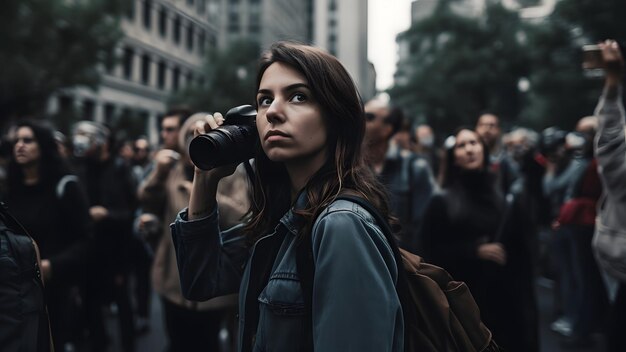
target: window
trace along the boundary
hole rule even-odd
[[[229,22],[228,28],[229,32],[233,33],[237,33],[240,31],[239,14],[240,13],[234,12],[230,12],[229,15],[229,19],[228,24]]]
[[[198,0],[198,11],[200,15],[204,14],[206,11],[206,0]]]
[[[145,54],[142,57],[141,79],[141,82],[145,85],[149,85],[150,81],[150,72],[151,60],[149,55]]]
[[[95,116],[95,103],[92,99],[88,99],[83,101],[82,108],[82,113],[81,117],[84,119],[89,120],[93,120]]]
[[[181,35],[181,21],[180,16],[176,15],[173,26],[174,26],[173,31],[173,38],[175,43],[178,44],[180,43]]]
[[[186,82],[187,87],[189,87],[194,86],[193,78],[194,80],[193,73],[191,72],[189,72],[186,77],[187,81]]]
[[[209,37],[209,45],[210,49],[215,49],[217,46],[217,39],[215,35],[213,34],[212,33]]]
[[[105,123],[110,124],[113,122],[115,111],[115,105],[114,105],[110,103],[106,103],[104,106],[104,119]]]
[[[187,0],[186,3],[187,1],[187,5],[193,7],[195,2],[194,0]]]
[[[186,42],[186,46],[189,51],[193,51],[194,45],[194,31],[193,24],[191,23],[189,23],[189,27],[187,27]]]
[[[151,0],[144,0],[143,7],[143,23],[145,28],[149,30],[151,28],[151,24],[152,16],[151,17],[152,4]]]
[[[132,49],[128,47],[124,49],[123,60],[123,74],[124,78],[128,80],[132,80],[133,64],[134,53]]]
[[[160,61],[158,64],[157,77],[157,87],[162,90],[165,88],[166,70],[167,70],[166,65],[164,61]]]
[[[165,7],[161,7],[160,11],[159,12],[159,32],[162,38],[167,36],[167,10]]]
[[[173,91],[177,91],[179,89],[180,77],[180,69],[177,67],[175,67],[173,71],[172,84],[172,89]]]
[[[200,54],[205,54],[206,48],[206,37],[205,32],[204,30],[200,30],[198,37],[198,49]]]
[[[337,9],[337,4],[335,0],[330,0],[329,3],[329,11],[336,11]]]

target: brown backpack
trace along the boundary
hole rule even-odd
[[[437,266],[423,262],[421,257],[399,248],[390,226],[387,221],[371,203],[360,197],[348,195],[341,195],[337,199],[344,199],[360,205],[374,217],[392,248],[397,264],[402,263],[403,267],[398,270],[398,279],[396,287],[402,307],[404,319],[404,350],[414,352],[446,352],[450,351],[479,352],[496,352],[502,350],[492,338],[491,331],[481,322],[479,309],[466,284],[460,281],[455,281],[447,271]],[[297,265],[304,297],[306,312],[308,314],[307,325],[304,330],[308,341],[308,350],[313,352],[312,325],[312,291],[314,271],[310,241],[301,241],[310,245],[299,245],[297,252]]]

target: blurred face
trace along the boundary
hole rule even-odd
[[[176,116],[168,116],[163,119],[161,125],[161,135],[163,142],[163,147],[167,149],[171,149],[175,150],[178,149],[178,135],[180,128],[180,119]]]
[[[21,127],[16,131],[15,138],[15,143],[13,151],[16,162],[22,166],[31,165],[37,162],[40,157],[40,152],[39,145],[35,139],[32,129],[28,127]]]
[[[149,156],[149,144],[147,140],[143,139],[139,139],[135,141],[134,148],[134,159],[140,162],[146,161]]]
[[[256,123],[262,147],[269,159],[276,162],[293,162],[304,163],[312,162],[321,166],[325,160],[326,156],[325,150],[327,138],[326,125],[321,112],[321,108],[314,98],[306,80],[303,75],[291,67],[279,62],[270,65],[265,71],[261,79],[257,96],[258,112]]]
[[[368,143],[377,143],[388,140],[393,129],[392,126],[385,122],[385,118],[389,115],[390,111],[387,105],[377,101],[372,101],[365,105],[364,109],[366,120],[366,126],[365,137]]]
[[[483,139],[488,146],[494,146],[500,136],[500,132],[499,122],[498,118],[494,115],[490,114],[483,114],[479,119],[476,126],[476,131]]]
[[[483,168],[484,164],[484,154],[483,146],[479,139],[479,137],[476,132],[468,130],[461,130],[456,136],[456,143],[454,147],[455,164],[462,169],[467,170],[479,170]]]
[[[419,144],[424,147],[429,148],[433,146],[434,144],[434,135],[433,131],[430,126],[424,125],[420,125],[416,130],[416,138]]]

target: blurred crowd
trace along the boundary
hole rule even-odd
[[[454,278],[468,282],[484,321],[507,351],[539,351],[538,315],[535,282],[540,277],[555,282],[551,329],[562,337],[563,347],[592,346],[595,333],[610,331],[614,324],[607,320],[610,305],[616,289],[598,267],[592,249],[598,202],[604,190],[594,146],[603,112],[581,118],[571,132],[554,126],[540,131],[518,126],[505,132],[496,113],[478,115],[474,126],[461,126],[452,133],[433,130],[429,125],[414,125],[400,110],[379,99],[366,102],[366,153],[370,166],[388,188],[401,246],[448,270]],[[104,327],[107,314],[117,317],[123,352],[136,351],[136,338],[150,330],[150,298],[159,297],[169,351],[232,351],[235,333],[236,296],[221,297],[200,303],[188,301],[182,296],[169,225],[189,201],[194,168],[188,156],[188,146],[199,123],[203,125],[205,113],[177,109],[167,112],[160,122],[160,145],[152,145],[145,135],[133,140],[118,140],[116,131],[97,121],[78,121],[66,136],[43,120],[22,120],[3,132],[0,166],[0,192],[2,199],[39,244],[52,333],[56,351],[106,351],[111,340]],[[222,229],[237,224],[248,210],[248,177],[243,167],[219,185],[218,194]]]

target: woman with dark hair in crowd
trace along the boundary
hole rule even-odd
[[[258,110],[256,122],[260,143],[256,156],[251,207],[247,222],[225,231],[219,230],[215,196],[219,180],[235,171],[235,165],[217,168],[207,172],[196,169],[189,208],[181,212],[172,226],[183,292],[190,299],[201,300],[239,291],[239,351],[304,351],[308,350],[323,351],[403,351],[403,312],[395,287],[399,271],[392,251],[381,230],[367,211],[352,201],[335,199],[346,192],[367,199],[388,217],[387,195],[364,162],[361,147],[364,136],[365,120],[359,96],[351,78],[338,60],[320,49],[298,44],[279,42],[263,55],[257,80],[256,106]],[[297,247],[301,244],[312,247],[313,271],[311,315],[307,318],[305,300],[297,268]],[[220,114],[209,116],[209,125],[215,129],[224,121]]]
[[[82,271],[87,257],[90,230],[87,201],[82,188],[59,153],[52,129],[37,121],[23,121],[16,125],[11,156],[8,166],[8,186],[4,200],[13,214],[23,225],[38,244],[41,252],[41,269],[46,285],[46,292],[52,332],[56,350],[63,351],[63,346],[72,340],[70,328],[72,324],[69,306],[72,286],[86,273]]]
[[[461,128],[445,142],[445,159],[442,163],[440,179],[442,191],[434,195],[425,213],[422,243],[423,255],[427,261],[443,267],[457,280],[466,282],[480,309],[482,319],[492,330],[495,339],[506,351],[536,351],[538,347],[534,294],[532,290],[532,269],[529,252],[529,244],[525,238],[524,215],[516,200],[507,202],[496,186],[495,177],[489,170],[489,154],[485,144],[476,132],[468,128]]]

